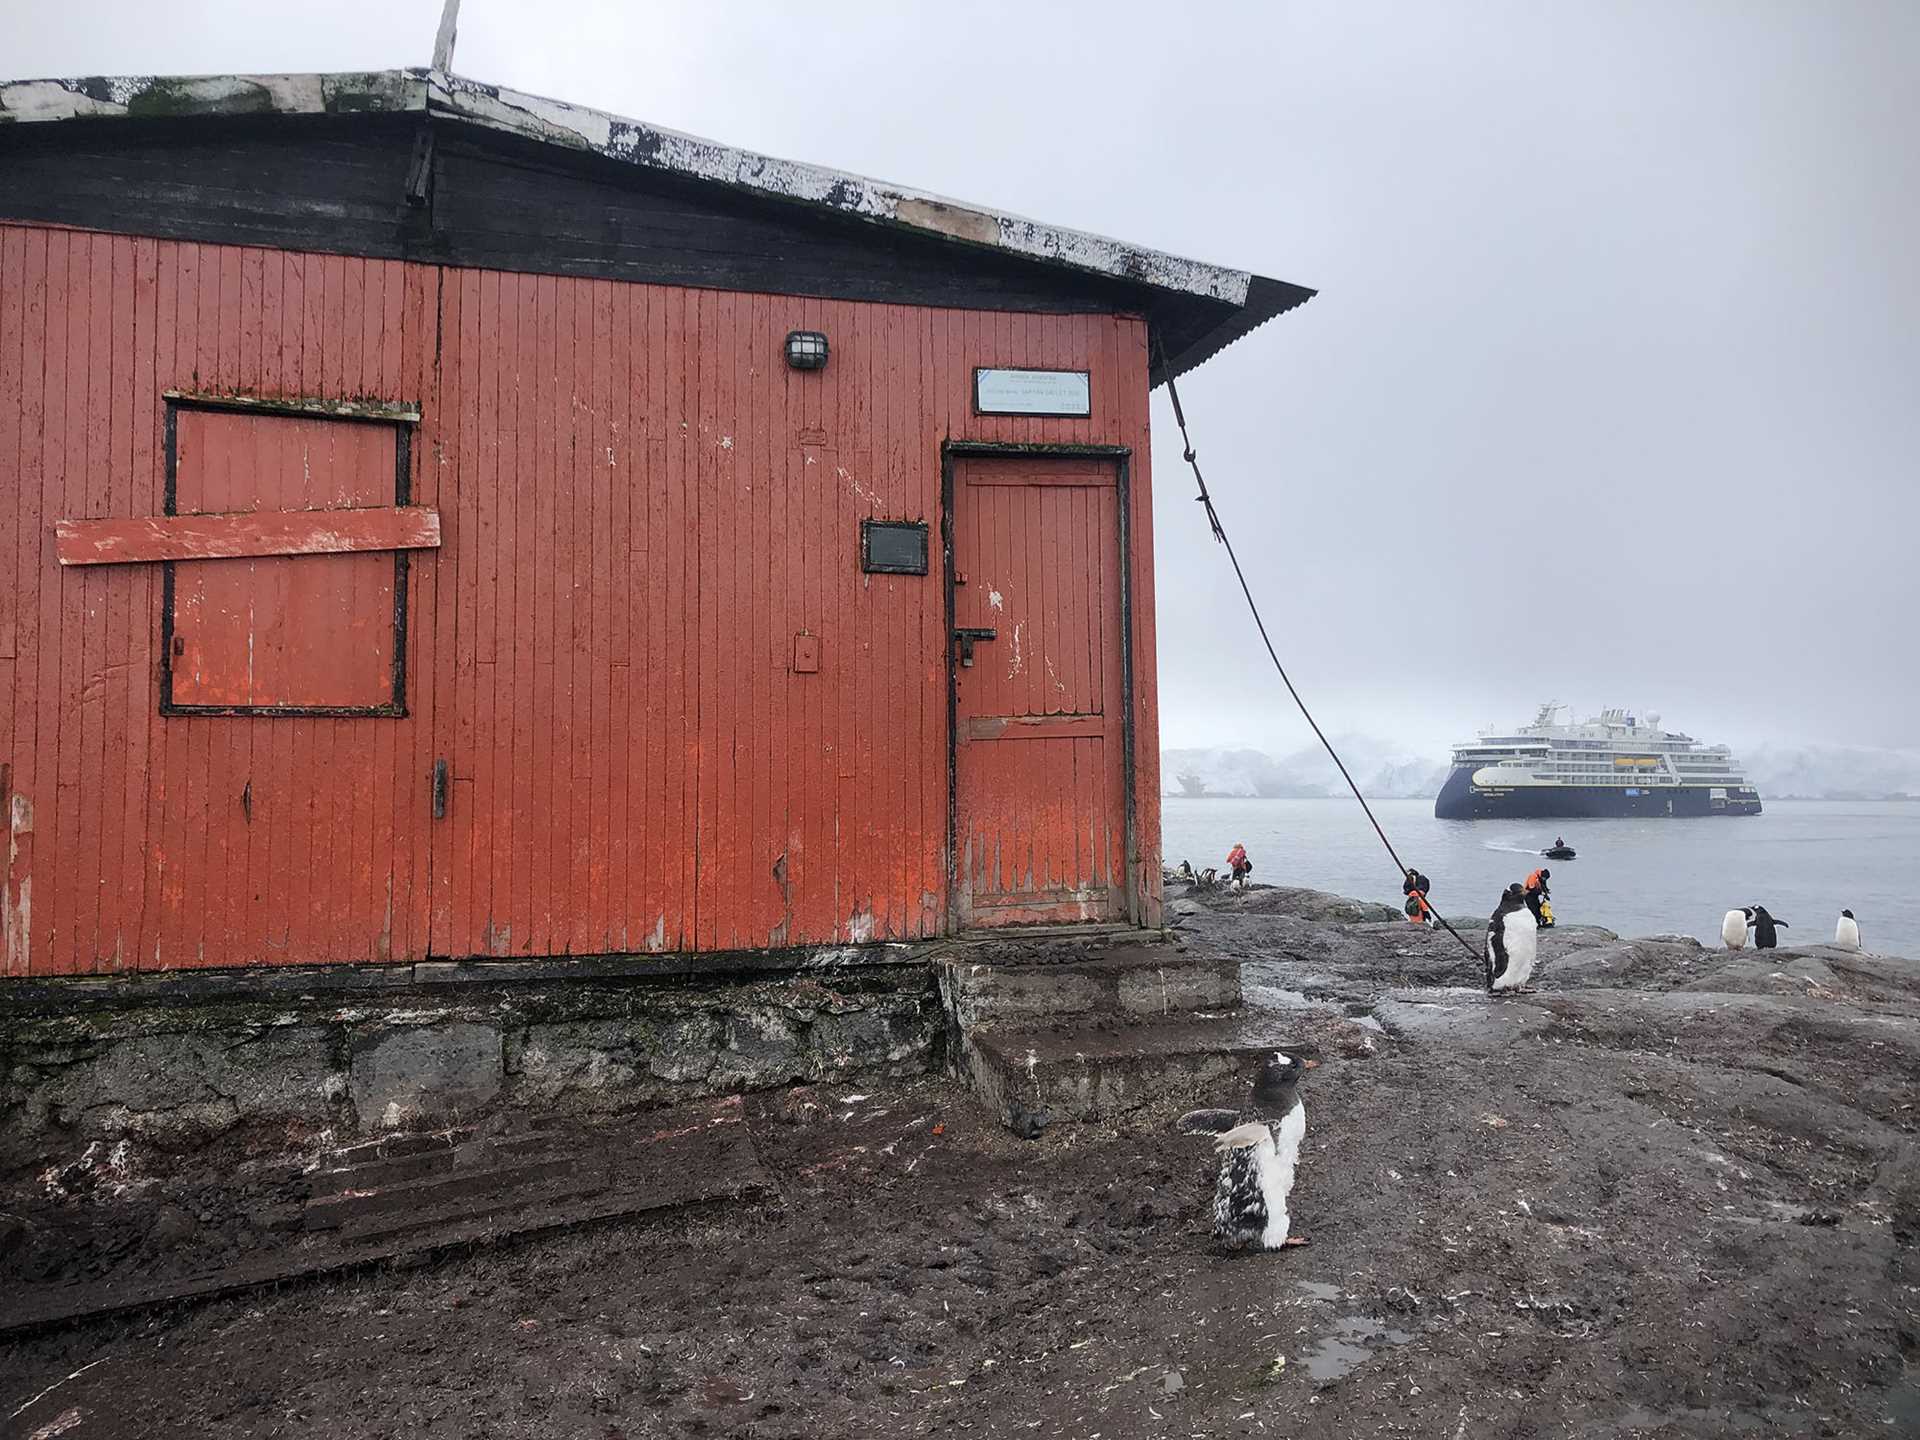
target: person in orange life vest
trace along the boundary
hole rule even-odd
[[[1252,867],[1243,843],[1236,843],[1227,857],[1227,862],[1230,872],[1230,883],[1237,888],[1244,890],[1247,886]]]
[[[1407,898],[1405,909],[1410,923],[1433,925],[1432,915],[1426,899],[1431,883],[1419,870],[1409,867],[1403,880],[1403,893]]]
[[[1542,922],[1541,902],[1551,896],[1546,883],[1551,873],[1549,869],[1542,867],[1527,876],[1524,891],[1525,901],[1537,924]]]

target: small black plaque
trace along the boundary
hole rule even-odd
[[[868,573],[924,575],[928,573],[928,525],[924,522],[869,520],[861,521],[861,549],[863,570]]]

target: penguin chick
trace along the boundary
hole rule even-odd
[[[1860,929],[1851,909],[1843,909],[1836,924],[1834,944],[1839,947],[1854,950],[1861,949]]]
[[[1292,1235],[1287,1203],[1294,1183],[1300,1144],[1305,1132],[1305,1111],[1295,1089],[1303,1072],[1319,1063],[1277,1053],[1263,1067],[1254,1084],[1251,1110],[1205,1109],[1187,1113],[1176,1124],[1182,1134],[1212,1134],[1219,1165],[1212,1211],[1212,1235],[1226,1248],[1271,1251],[1307,1243],[1304,1237]]]

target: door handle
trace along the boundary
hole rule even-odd
[[[971,667],[974,662],[975,647],[978,642],[996,640],[997,632],[994,628],[971,627],[961,627],[952,632],[957,645],[960,662],[963,667]]]
[[[446,818],[448,803],[448,764],[444,758],[435,760],[432,773],[432,817],[437,820]]]

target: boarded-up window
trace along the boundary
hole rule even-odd
[[[165,709],[190,713],[403,714],[407,558],[404,552],[370,552],[197,560],[167,566]],[[181,403],[169,408],[168,514],[205,514],[312,511],[403,505],[407,502],[409,429],[401,422],[207,408]]]

